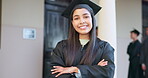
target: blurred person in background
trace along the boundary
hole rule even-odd
[[[135,29],[130,32],[130,36],[132,40],[132,41],[128,46],[127,53],[129,56],[129,60],[130,64],[129,65],[128,78],[143,78],[143,72],[141,68],[140,60],[141,44],[139,40],[138,41],[138,37],[140,33],[138,30]]]
[[[145,76],[147,76],[144,78],[148,78],[148,27],[146,27],[146,36],[142,44],[141,53],[141,58],[142,68],[145,72]]]

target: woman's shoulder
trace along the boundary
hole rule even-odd
[[[97,39],[97,45],[102,48],[106,48],[115,49],[106,41],[102,40],[98,38]]]
[[[96,43],[100,45],[98,46],[104,46],[108,44],[110,44],[106,41],[102,40],[99,38],[98,37],[96,41],[98,42]]]
[[[63,40],[62,40],[57,43],[57,46],[63,46],[67,45],[68,41],[67,39]]]

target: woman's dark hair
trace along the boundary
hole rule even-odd
[[[72,16],[74,11],[77,9],[85,8],[86,9],[90,12],[92,19],[92,28],[90,32],[90,39],[85,53],[80,62],[80,64],[82,64],[91,65],[94,59],[95,55],[95,50],[96,34],[96,23],[93,11],[88,5],[84,4],[80,4],[74,8],[69,19],[69,23],[70,25],[69,29],[68,42],[68,49],[65,56],[66,61],[65,61],[67,66],[71,66],[73,64],[74,60],[76,57],[76,52],[79,52],[80,50],[81,45],[79,39],[79,34],[74,28],[71,22],[73,18],[73,16]]]

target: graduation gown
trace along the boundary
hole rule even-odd
[[[138,40],[134,42],[132,42],[130,43],[127,50],[127,54],[129,55],[129,61],[130,61],[128,74],[128,78],[143,78],[143,75],[140,62],[140,56],[141,44]]]
[[[74,66],[78,67],[81,73],[82,77],[83,78],[113,78],[114,74],[115,67],[114,62],[114,50],[109,43],[108,43],[97,38],[96,42],[96,46],[98,47],[96,51],[97,52],[95,60],[93,61],[92,65],[83,65],[79,64],[81,59],[82,59],[82,58],[86,51],[86,49],[88,45],[86,44],[83,49],[78,52],[77,51],[76,57],[74,61],[72,66]],[[68,67],[65,64],[64,51],[68,50],[67,49],[67,40],[62,40],[64,41],[59,42],[56,47],[53,51],[53,52],[51,56],[51,69],[53,66],[57,66]],[[73,75],[69,74],[64,74],[58,77],[59,78],[77,78]],[[101,66],[97,65],[102,59],[106,59],[104,60],[108,61],[108,65],[106,66]],[[51,74],[50,78],[55,78],[55,76],[56,74],[52,75]]]
[[[143,41],[141,51],[141,63],[144,63],[145,64],[147,68],[145,73],[146,77],[147,78],[148,78],[148,37]]]

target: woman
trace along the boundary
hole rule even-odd
[[[101,8],[99,6],[88,0],[76,0],[72,2],[68,8],[64,11],[63,16],[67,17],[69,20],[70,25],[69,30],[69,35],[67,40],[64,40],[58,43],[56,47],[53,51],[51,58],[51,67],[52,67],[51,71],[52,73],[51,78],[56,78],[54,77],[63,78],[113,78],[114,74],[114,68],[115,70],[114,61],[114,50],[110,45],[110,44],[97,38],[96,33],[96,24],[94,16]]]

